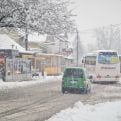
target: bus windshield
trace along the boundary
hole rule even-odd
[[[118,56],[116,52],[100,52],[98,56],[98,63],[103,64],[115,64],[119,62]]]
[[[86,56],[85,59],[85,64],[88,65],[96,65],[96,56]]]

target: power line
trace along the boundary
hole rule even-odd
[[[86,29],[78,31],[78,33],[83,33],[94,32],[94,30],[103,28],[107,28],[111,26],[113,27],[117,27],[121,26],[121,23],[117,24],[112,24],[100,27],[90,28],[92,29]],[[76,32],[77,31],[73,32],[76,33]]]

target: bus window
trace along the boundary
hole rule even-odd
[[[98,56],[98,63],[105,64],[115,64],[119,62],[117,53],[115,52],[100,52]]]
[[[85,59],[85,64],[88,65],[96,65],[96,56],[86,56]]]

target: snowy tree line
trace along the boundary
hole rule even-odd
[[[68,10],[68,7],[71,3],[69,1],[61,0],[1,0],[0,3],[0,27],[13,28],[18,28],[22,30],[26,30],[27,33],[28,31],[29,30],[38,32],[41,34],[45,34],[57,36],[61,35],[65,35],[65,33],[67,33],[71,31],[73,31],[74,25],[75,27],[74,22],[72,18],[71,10]]]
[[[66,39],[67,38],[66,36],[68,32],[72,32],[74,29],[75,28],[74,21],[72,18],[72,11],[68,9],[68,6],[71,4],[70,1],[64,0],[0,0],[0,28],[6,27],[7,28],[13,28],[18,30],[22,30],[27,33],[29,32],[27,31],[35,31],[41,34],[44,34],[51,35],[56,38],[59,38],[61,42],[61,38],[63,35]],[[112,26],[99,28],[94,31],[95,34],[94,35],[96,38],[96,47],[89,45],[88,47],[89,50],[98,49],[117,49],[120,53],[121,51],[120,31],[120,29],[119,27],[115,27],[111,25]],[[78,48],[83,54],[84,49],[82,46]],[[76,43],[74,48],[76,49]]]
[[[64,33],[71,30],[73,24],[73,20],[71,20],[71,11],[68,11],[67,7],[69,3],[68,1],[56,0],[16,0],[1,0],[0,3],[0,27],[17,27],[22,29],[26,29],[24,28],[27,27],[32,30],[37,31],[41,33],[55,34],[59,34]]]
[[[106,50],[111,49],[112,49],[116,50],[121,53],[121,46],[120,31],[120,27],[115,26],[111,25],[107,27],[103,27],[95,30],[95,35],[97,43],[97,49],[108,49]]]
[[[92,35],[91,35],[90,39],[91,38],[95,40],[91,43],[91,42],[87,44],[88,48],[87,47],[87,52],[91,52],[98,49],[111,50],[117,50],[120,54],[121,52],[121,28],[120,24],[116,24],[118,25],[112,25],[101,27],[94,29],[91,30]]]

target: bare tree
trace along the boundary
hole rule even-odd
[[[120,42],[120,29],[117,27],[110,25],[112,26],[106,27],[105,27],[98,29],[95,30],[95,35],[97,39],[97,48],[100,49],[117,49],[119,52],[121,47]]]

